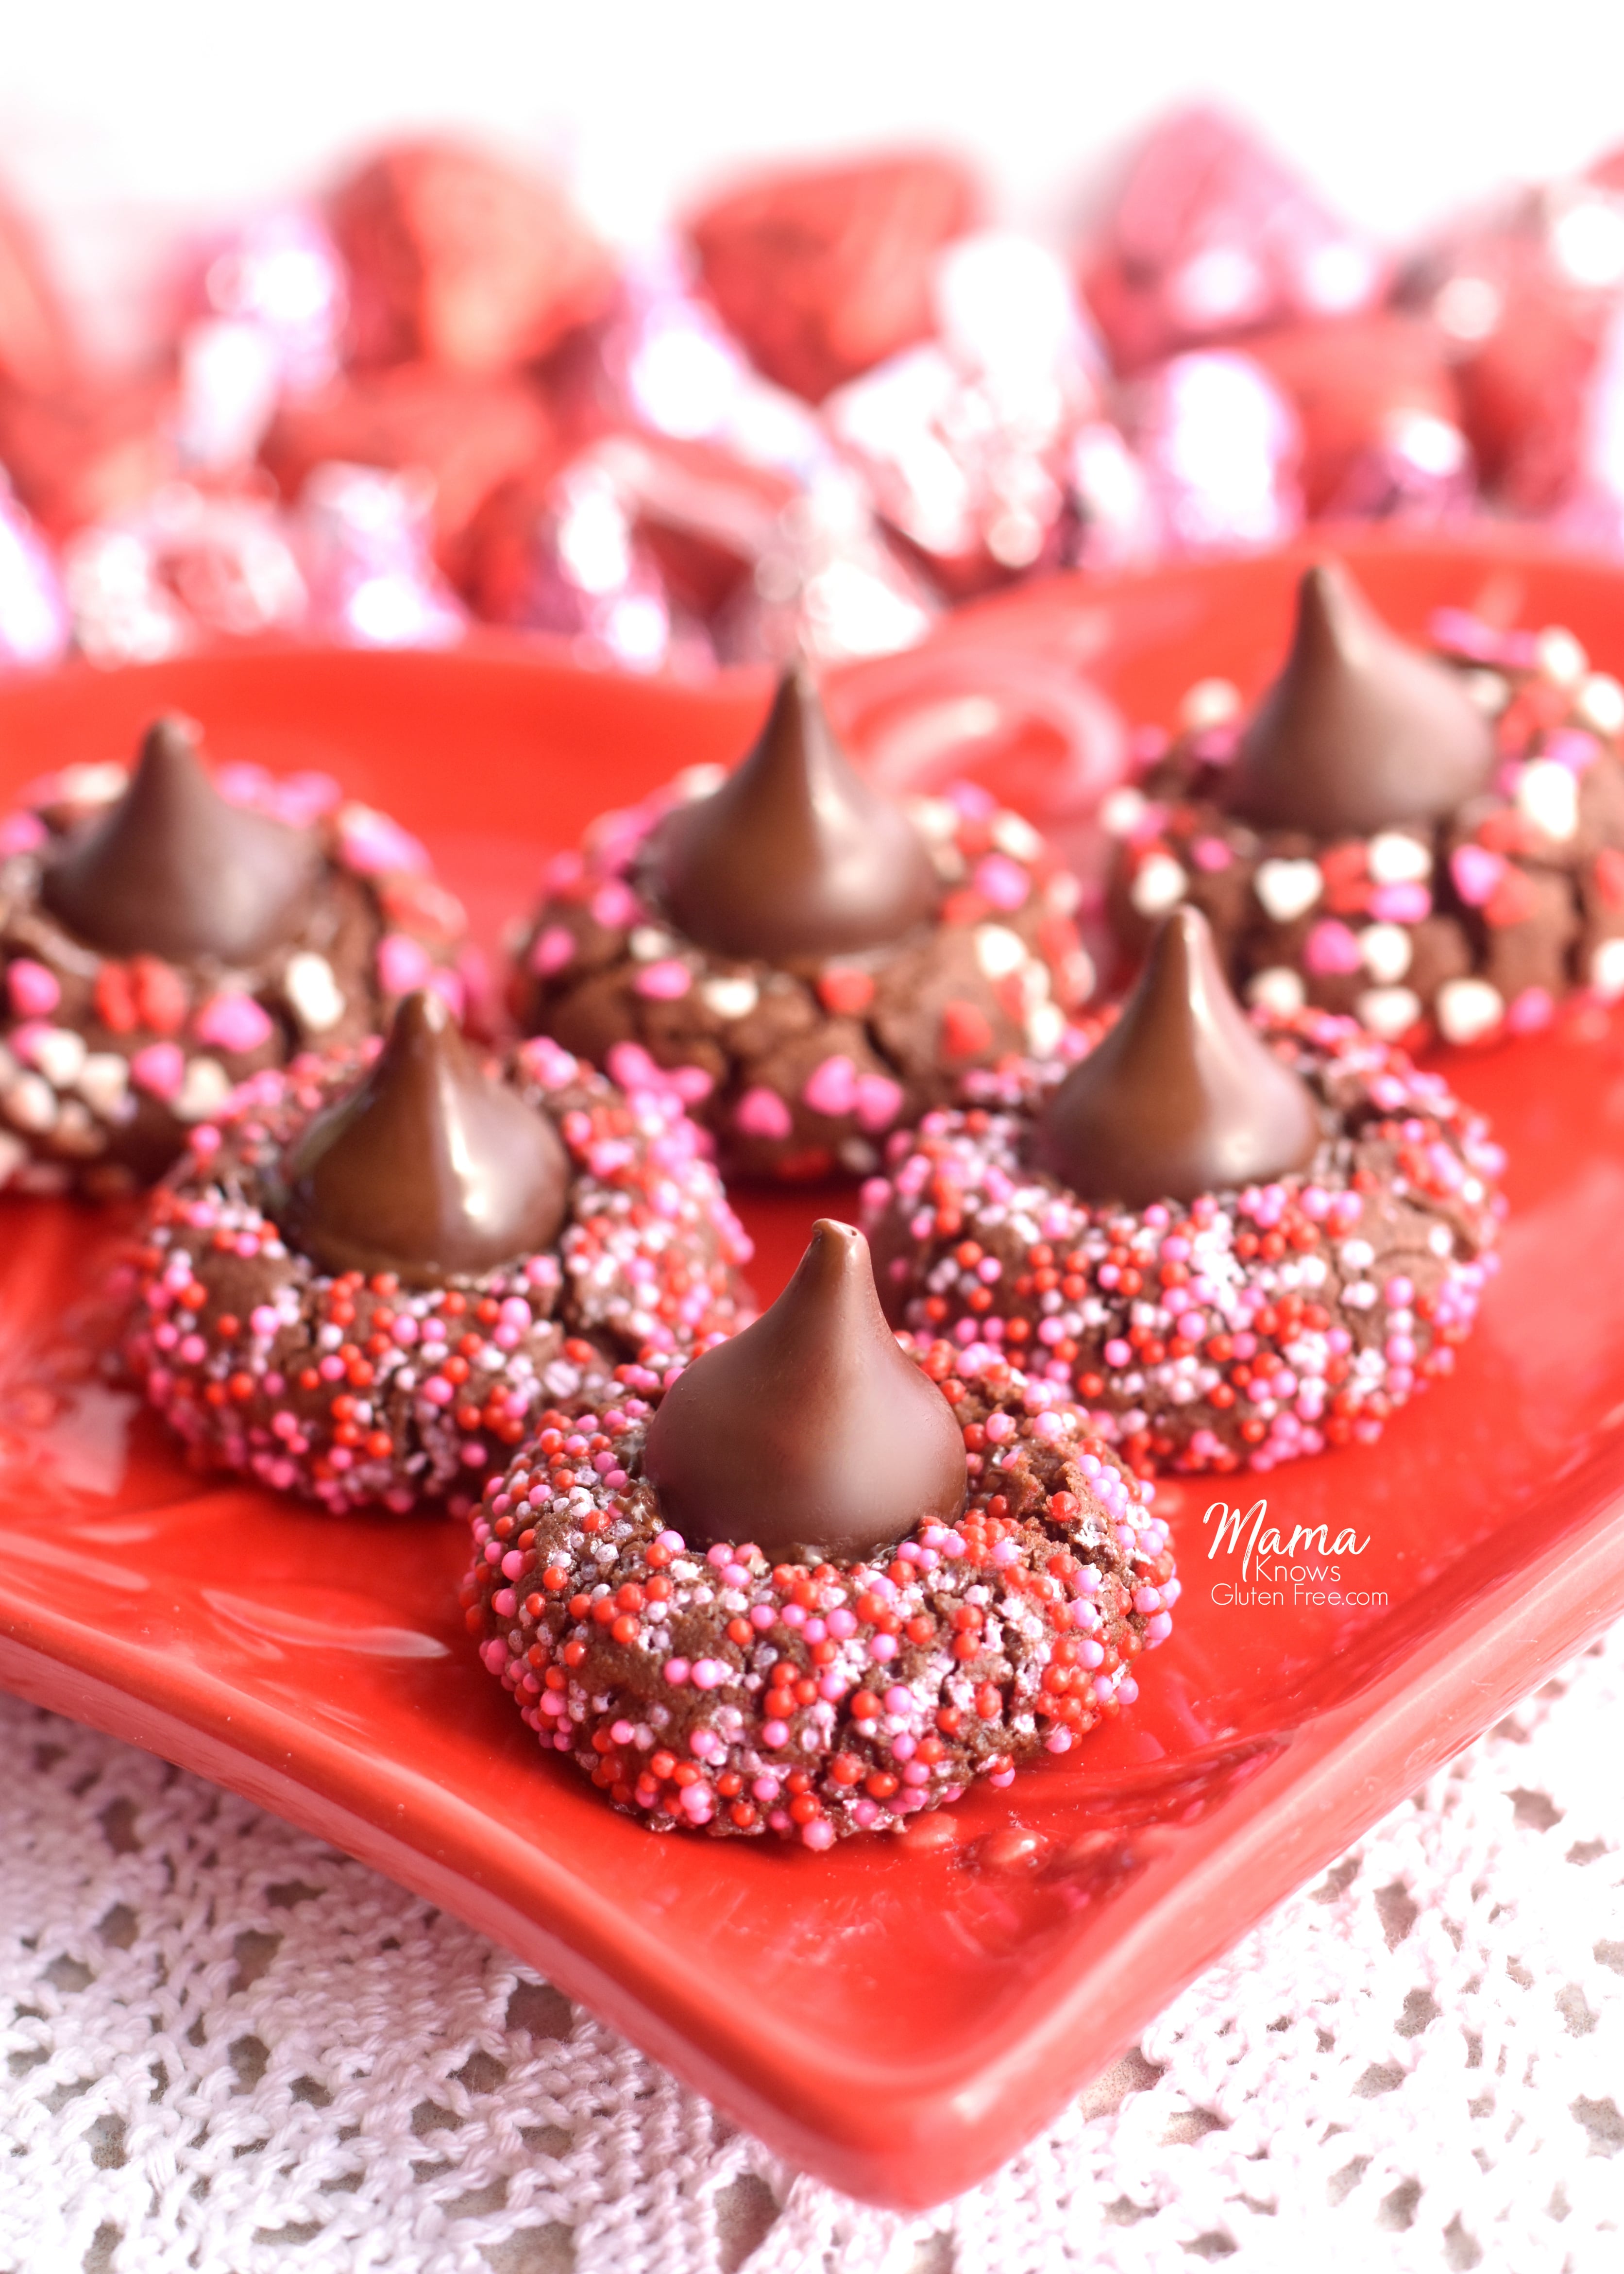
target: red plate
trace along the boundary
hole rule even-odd
[[[1202,1526],[1211,1487],[1167,1487],[1186,1582],[1172,1642],[1145,1666],[1140,1706],[1081,1750],[883,1843],[849,1842],[821,1858],[763,1843],[651,1836],[605,1808],[575,1772],[544,1758],[468,1647],[454,1601],[463,1538],[447,1522],[335,1521],[229,1483],[201,1487],[128,1404],[75,1374],[65,1334],[105,1227],[64,1205],[13,1202],[0,1217],[0,1681],[216,1778],[370,1862],[499,1938],[793,2158],[864,2197],[922,2206],[974,2182],[1020,2145],[1190,1977],[1624,1607],[1624,1052],[1607,1033],[1584,1044],[1553,1038],[1455,1062],[1461,1089],[1495,1116],[1514,1162],[1504,1266],[1456,1376],[1401,1415],[1380,1445],[1308,1462],[1267,1480],[1268,1522],[1355,1532],[1338,1586],[1260,1581]],[[500,651],[464,657],[259,656],[12,685],[0,694],[0,762],[11,784],[49,761],[124,753],[160,702],[190,708],[222,757],[334,767],[428,838],[492,930],[534,881],[539,849],[680,765],[734,752],[764,691],[752,680],[703,692],[628,683]],[[1102,591],[1063,584],[972,612],[926,655],[852,675],[842,704],[858,720],[944,686],[964,700],[974,650],[1007,709],[1025,651],[1041,658],[1037,779],[1055,758],[1056,676],[1084,664],[1135,713],[1167,717],[1192,679],[1221,669],[1254,687],[1282,644],[1292,563],[1264,561],[1167,574]],[[1601,663],[1624,667],[1624,577],[1548,557],[1350,545],[1378,603],[1413,629],[1441,601],[1575,628]],[[763,1243],[762,1292],[776,1287],[814,1209],[806,1196],[748,1209]],[[1281,1601],[1221,1600],[1250,1586]]]

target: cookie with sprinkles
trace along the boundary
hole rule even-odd
[[[340,1511],[375,1502],[400,1513],[438,1496],[463,1511],[553,1403],[575,1397],[635,1352],[679,1353],[751,1315],[740,1268],[750,1251],[694,1127],[667,1093],[625,1094],[544,1038],[485,1063],[462,1038],[442,997],[424,990],[405,998],[386,1042],[259,1071],[237,1089],[224,1112],[191,1131],[186,1155],[149,1198],[129,1270],[124,1358],[148,1399],[202,1465],[236,1470]]]
[[[350,800],[328,776],[308,773],[274,779],[255,766],[205,770],[189,722],[165,717],[147,734],[136,766],[72,765],[34,784],[19,808],[0,818],[0,1187],[108,1197],[153,1182],[246,1076],[311,1048],[349,1045],[379,1031],[410,990],[429,984],[462,1009],[464,915],[457,900],[433,881],[425,850],[386,816]]]
[[[1311,1005],[1351,1015],[1389,1041],[1477,1043],[1547,1028],[1565,998],[1608,1002],[1624,996],[1624,693],[1565,630],[1503,634],[1456,610],[1437,618],[1431,656],[1400,643],[1373,614],[1341,569],[1327,563],[1304,575],[1291,654],[1249,719],[1228,684],[1205,681],[1187,697],[1184,729],[1169,742],[1152,738],[1138,780],[1109,798],[1101,817],[1116,840],[1109,907],[1116,935],[1135,960],[1168,909],[1188,902],[1210,919],[1231,982],[1248,1002],[1280,1013]]]
[[[697,771],[632,810],[603,817],[583,847],[550,865],[545,900],[516,946],[511,998],[522,1028],[548,1034],[626,1082],[667,1081],[715,1133],[724,1170],[754,1178],[798,1178],[873,1169],[884,1133],[951,1096],[965,1073],[1014,1050],[1052,1050],[1067,1012],[1091,992],[1094,978],[1071,918],[1080,890],[1026,822],[967,784],[903,809],[857,773],[836,741],[809,675],[800,666],[786,676],[756,744],[729,776]]]
[[[992,1344],[915,1343],[886,1329],[861,1234],[823,1220],[791,1285],[753,1328],[687,1360],[646,1356],[543,1416],[545,1426],[504,1475],[490,1480],[473,1522],[475,1562],[463,1590],[469,1630],[545,1749],[570,1757],[612,1803],[654,1829],[784,1838],[819,1851],[844,1834],[899,1830],[916,1811],[956,1800],[977,1778],[1004,1788],[1024,1764],[1064,1752],[1138,1698],[1135,1661],[1168,1637],[1178,1587],[1164,1524],[1151,1512],[1149,1493],[1057,1387],[1019,1372]]]
[[[1072,1063],[1018,1064],[979,1081],[966,1108],[935,1111],[891,1142],[885,1174],[864,1186],[865,1212],[888,1314],[916,1333],[992,1348],[1086,1408],[1090,1427],[1139,1472],[1260,1470],[1331,1446],[1373,1440],[1395,1409],[1453,1366],[1494,1266],[1503,1154],[1441,1080],[1350,1020],[1308,1010],[1244,1013],[1228,989],[1205,917],[1185,907],[1165,922],[1121,1014],[1090,1019],[1074,1037]]]

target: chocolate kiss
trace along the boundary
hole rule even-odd
[[[1223,802],[1237,816],[1263,827],[1301,830],[1321,838],[1367,834],[1395,825],[1427,820],[1450,811],[1481,787],[1492,764],[1492,728],[1450,670],[1399,640],[1374,614],[1340,567],[1328,563],[1310,568],[1301,578],[1293,644],[1284,669],[1262,698],[1226,776]]]
[[[965,1504],[967,1470],[961,1432],[941,1393],[899,1350],[880,1309],[866,1239],[851,1226],[822,1219],[789,1286],[752,1327],[696,1359],[669,1390],[649,1427],[643,1464],[665,1516],[692,1547],[753,1541],[773,1561],[854,1561],[898,1542],[926,1517],[951,1523]]]
[[[781,960],[860,951],[894,941],[935,913],[943,888],[923,841],[903,812],[857,774],[836,741],[809,673],[799,665],[785,675],[761,736],[719,789],[671,813],[650,842],[650,885],[673,928],[705,949],[741,960]]]
[[[570,1173],[568,1159],[550,1120],[480,1072],[442,998],[426,990],[404,998],[381,1052],[355,1090],[316,1115],[289,1149],[277,1219],[290,1245],[329,1271],[393,1272],[408,1285],[430,1286],[479,1276],[508,1261],[547,1247],[563,1222]]]
[[[1116,1201],[1133,1209],[1160,1200],[1187,1201],[1200,1194],[1273,1178],[1306,1165],[1321,1141],[1321,1123],[1311,1093],[1254,1031],[1226,984],[1205,916],[1185,906],[1169,917],[1153,943],[1147,964],[1113,1028],[1054,1091],[1038,1124],[1034,1149],[1038,1163],[1084,1200]]]
[[[148,729],[129,787],[109,813],[75,837],[43,872],[41,894],[50,913],[79,938],[111,955],[146,953],[179,962],[211,956],[229,966],[251,964],[297,931],[316,871],[319,849],[314,837],[229,802],[218,793],[197,755],[194,728],[184,719],[168,716]]]

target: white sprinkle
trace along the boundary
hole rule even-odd
[[[87,1056],[83,1036],[67,1028],[48,1028],[38,1032],[28,1044],[28,1056],[38,1071],[59,1090],[72,1086]]]
[[[1624,729],[1624,687],[1613,675],[1596,672],[1586,679],[1577,698],[1576,709],[1583,722],[1601,734],[1613,735]]]
[[[955,837],[959,824],[958,811],[947,800],[925,798],[909,802],[906,809],[909,817],[923,836],[933,842],[943,843],[950,841]]]
[[[1196,733],[1226,723],[1237,717],[1241,708],[1241,697],[1234,684],[1219,676],[1199,681],[1188,690],[1180,706],[1179,719],[1184,731]]]
[[[976,927],[974,937],[974,953],[981,970],[990,980],[996,982],[1019,969],[1026,960],[1026,946],[1018,934],[1007,926],[985,922]]]
[[[1058,1049],[1064,1031],[1064,1017],[1058,1005],[1051,1002],[1041,1002],[1032,1006],[1027,1014],[1026,1024],[1028,1046],[1034,1056],[1041,1058],[1050,1058]]]
[[[52,1127],[57,1117],[57,1100],[49,1083],[37,1073],[20,1073],[0,1095],[0,1107],[16,1127],[34,1133],[44,1133]]]
[[[1058,914],[1069,915],[1076,909],[1083,894],[1080,879],[1069,871],[1059,871],[1050,877],[1044,888],[1044,898],[1048,906]]]
[[[713,794],[726,778],[726,770],[718,764],[706,764],[688,767],[676,776],[674,785],[678,796],[689,802]]]
[[[679,944],[671,933],[658,927],[651,925],[639,925],[631,931],[628,943],[630,953],[635,960],[648,962],[655,961],[673,953]]]
[[[1008,809],[998,811],[991,825],[990,835],[996,847],[1016,862],[1029,863],[1036,860],[1042,851],[1042,839],[1035,828],[1022,816]]]
[[[1164,913],[1184,899],[1186,889],[1186,877],[1181,864],[1165,854],[1152,854],[1139,870],[1130,889],[1130,901],[1138,913],[1149,918]]]
[[[1140,791],[1129,786],[1123,786],[1112,791],[1102,800],[1099,811],[1100,823],[1106,833],[1115,838],[1128,838],[1138,829],[1148,809],[1147,801]]]
[[[87,1107],[79,1099],[69,1099],[62,1107],[53,1133],[53,1142],[59,1148],[78,1156],[91,1157],[105,1150],[108,1141],[107,1132],[92,1118]]]
[[[1564,842],[1572,838],[1578,825],[1578,787],[1576,778],[1567,766],[1553,759],[1535,760],[1524,768],[1517,785],[1516,800],[1519,809],[1530,823],[1553,841]]]
[[[222,1106],[233,1087],[225,1068],[213,1057],[198,1056],[188,1062],[181,1090],[173,1107],[178,1119],[192,1123],[206,1119]]]
[[[1538,635],[1537,644],[1538,666],[1544,677],[1560,688],[1575,688],[1587,674],[1590,661],[1583,646],[1571,632],[1561,627],[1549,627]]]
[[[1504,1013],[1504,1001],[1498,990],[1481,978],[1470,977],[1449,980],[1439,990],[1435,1007],[1440,1028],[1447,1040],[1460,1044],[1477,1039],[1496,1027]]]
[[[1432,857],[1427,847],[1416,839],[1396,832],[1383,832],[1371,840],[1367,850],[1367,866],[1372,880],[1380,885],[1425,881],[1432,875]]]
[[[1380,986],[1390,986],[1402,980],[1410,969],[1414,949],[1410,932],[1398,925],[1386,922],[1371,924],[1358,934],[1359,953],[1366,971]]]
[[[128,1064],[122,1056],[112,1052],[97,1052],[87,1055],[79,1071],[75,1086],[94,1110],[105,1118],[111,1118],[125,1097],[129,1086]]]
[[[289,958],[283,982],[286,997],[302,1027],[309,1033],[320,1034],[334,1027],[342,1016],[346,1003],[326,959],[310,951],[302,951]]]
[[[731,1020],[744,1018],[755,1008],[759,998],[759,987],[752,977],[742,975],[712,977],[702,983],[700,992],[703,1002],[718,1017]]]
[[[1263,862],[1254,874],[1253,887],[1257,899],[1273,921],[1288,924],[1316,904],[1323,891],[1323,877],[1318,863],[1310,858],[1289,860],[1274,859]]]
[[[1249,1004],[1272,1013],[1289,1013],[1302,1008],[1306,998],[1306,990],[1301,975],[1288,966],[1275,966],[1259,972],[1249,981],[1245,992]]]
[[[1594,992],[1605,1001],[1613,1001],[1624,995],[1624,937],[1602,941],[1592,953],[1590,968],[1590,984]]]
[[[1418,998],[1409,987],[1395,986],[1369,989],[1361,993],[1355,1003],[1356,1015],[1367,1028],[1385,1039],[1395,1039],[1407,1030],[1420,1017],[1422,1006]]]
[[[1428,1234],[1428,1246],[1432,1253],[1440,1256],[1447,1256],[1453,1248],[1453,1235],[1447,1226],[1439,1224],[1432,1226]]]

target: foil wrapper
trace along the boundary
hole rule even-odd
[[[1181,355],[1137,380],[1124,394],[1124,424],[1146,478],[1162,552],[1173,558],[1277,545],[1290,538],[1302,523],[1302,501],[1297,478],[1301,433],[1293,407],[1259,363],[1241,353],[1227,351]]]
[[[413,495],[428,498],[439,558],[455,575],[464,534],[486,498],[505,480],[559,462],[553,425],[537,390],[521,380],[444,371],[422,363],[350,377],[299,403],[283,403],[265,438],[260,456],[286,499],[298,498],[315,470],[335,463],[413,477]]]
[[[391,364],[420,358],[469,373],[497,374],[545,355],[573,328],[605,315],[613,301],[615,277],[611,259],[556,185],[453,142],[424,140],[387,149],[341,184],[329,202],[328,219],[349,273],[350,304],[347,345],[357,364]]]
[[[389,473],[367,466],[332,463],[315,468],[304,485],[295,525],[308,595],[310,626],[322,636],[350,645],[378,648],[448,645],[462,637],[467,616],[434,562],[432,486],[415,472]]]
[[[823,413],[835,440],[864,475],[884,523],[926,565],[936,584],[959,599],[1062,561],[1068,546],[1069,449],[1079,428],[1100,417],[1096,350],[1062,265],[1036,244],[1011,233],[988,231],[961,238],[937,257],[931,280],[937,338],[898,356],[828,398]]]
[[[186,484],[169,484],[158,491],[137,511],[79,531],[64,550],[63,577],[76,642],[91,661],[108,666],[154,662],[222,639],[251,637],[301,629],[309,613],[307,590],[289,532],[274,509],[262,500],[209,495]]]
[[[1197,106],[1170,114],[1151,129],[1132,157],[1113,203],[1083,249],[1079,267],[1084,294],[1120,371],[1134,371],[1185,349],[1226,342],[1266,327],[1344,316],[1376,305],[1387,284],[1387,264],[1372,242],[1334,214],[1311,186],[1242,124],[1209,107]]]
[[[1475,500],[1475,461],[1459,421],[1458,398],[1446,338],[1431,321],[1400,312],[1383,312],[1335,323],[1299,327],[1251,340],[1246,351],[1263,365],[1294,405],[1301,433],[1299,476],[1305,509],[1312,517],[1387,518],[1431,523],[1450,519],[1470,508]]]
[[[1608,412],[1591,399],[1614,384],[1613,365],[1605,353],[1616,312],[1624,305],[1624,165],[1605,160],[1594,177],[1560,181],[1515,198],[1504,209],[1452,232],[1414,262],[1402,284],[1402,298],[1430,315],[1452,348],[1463,428],[1476,455],[1485,488],[1499,501],[1523,514],[1546,514],[1577,504],[1588,491],[1609,495]]]
[[[229,473],[253,460],[281,398],[303,399],[331,382],[337,374],[349,296],[344,267],[330,234],[315,214],[297,207],[267,211],[213,247],[199,267],[192,311],[178,340],[179,397],[175,421],[181,464],[200,474]]]
[[[876,523],[867,489],[854,473],[837,468],[820,477],[780,514],[747,587],[715,626],[718,651],[724,661],[768,661],[781,666],[801,652],[823,666],[896,652],[925,637],[941,606],[919,577],[887,543]]]
[[[1116,423],[1099,418],[1082,424],[1070,439],[1066,470],[1070,511],[1067,564],[1102,575],[1151,565],[1163,547],[1162,521],[1151,477]]]
[[[704,207],[688,224],[707,295],[760,371],[778,384],[813,403],[906,347],[929,337],[934,327],[930,287],[931,265],[940,247],[972,226],[980,198],[976,184],[959,164],[940,156],[924,154],[764,173]]]
[[[600,445],[583,452],[557,477],[522,478],[493,495],[470,533],[463,588],[478,614],[487,621],[566,638],[578,661],[643,674],[669,667],[699,673],[711,666],[714,653],[701,625],[681,620],[653,553],[639,531],[636,503],[613,454]]]
[[[0,665],[42,665],[56,662],[66,651],[71,637],[71,616],[55,561],[4,478],[0,474]]]

